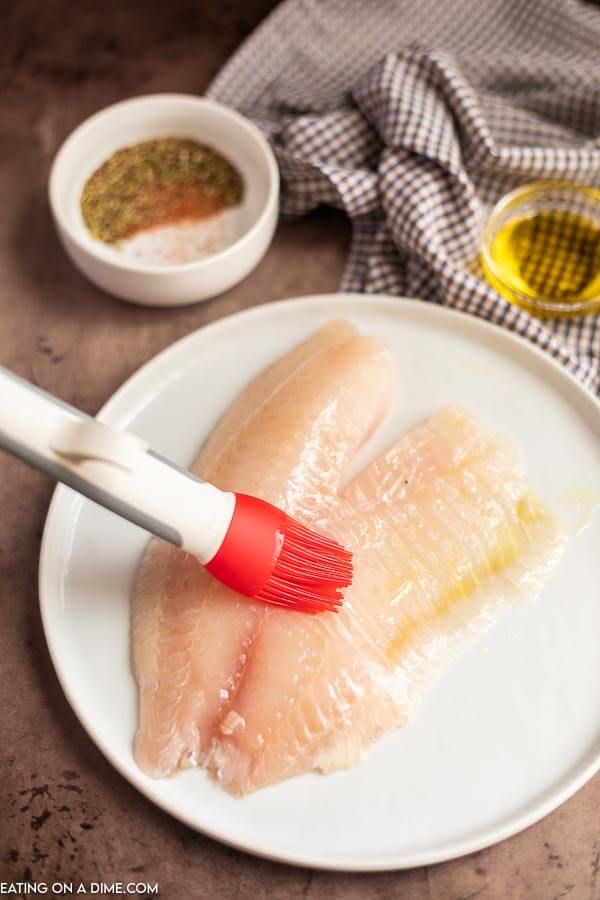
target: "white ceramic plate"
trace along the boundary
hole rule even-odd
[[[50,652],[65,693],[84,727],[115,767],[153,802],[194,828],[240,848],[283,861],[341,870],[381,870],[433,863],[473,851],[517,832],[558,806],[600,768],[600,553],[600,515],[570,542],[565,559],[537,603],[518,608],[452,669],[429,695],[413,722],[374,745],[362,766],[328,776],[305,775],[239,800],[226,795],[202,771],[190,770],[159,782],[138,771],[131,753],[136,719],[136,691],[128,661],[128,594],[148,535],[61,486],[56,491],[46,525],[40,568],[41,609]],[[448,401],[461,401],[525,448],[533,485],[576,532],[600,498],[600,405],[547,356],[504,331],[472,318],[423,302],[389,298],[334,295],[271,304],[229,317],[186,337],[151,361],[123,386],[105,406],[99,418],[142,435],[160,452],[186,465],[234,397],[256,372],[326,320],[344,316],[363,332],[378,335],[393,349],[398,363],[398,394],[393,410],[357,462],[357,468],[412,426]]]

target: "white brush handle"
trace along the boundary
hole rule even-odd
[[[230,524],[235,505],[235,496],[198,479],[152,451],[146,442],[132,434],[109,427],[0,367],[0,447],[136,524],[197,556],[202,563],[208,563],[219,549]]]

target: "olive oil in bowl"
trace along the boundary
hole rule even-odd
[[[484,271],[487,279],[498,292],[508,300],[541,316],[566,316],[579,315],[600,309],[600,192],[573,185],[537,184],[525,187],[508,195],[495,208],[486,227],[482,257]]]

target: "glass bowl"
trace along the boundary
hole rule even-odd
[[[600,310],[600,190],[565,182],[538,182],[523,186],[505,195],[494,207],[484,228],[481,257],[482,267],[487,280],[497,292],[511,302],[540,317],[580,316]]]

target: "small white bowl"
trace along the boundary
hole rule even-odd
[[[93,282],[113,295],[137,303],[160,306],[181,305],[208,299],[234,286],[257,265],[271,242],[278,215],[279,175],[275,158],[268,143],[256,126],[238,113],[213,101],[188,95],[158,94],[130,99],[110,106],[86,120],[67,138],[57,153],[49,176],[49,201],[60,239],[73,262]],[[244,200],[232,219],[232,239],[229,245],[202,259],[181,264],[153,265],[136,259],[126,258],[114,247],[92,237],[82,218],[80,203],[83,188],[90,175],[118,149],[142,141],[162,137],[189,138],[212,147],[228,158],[243,176],[245,187]]]

